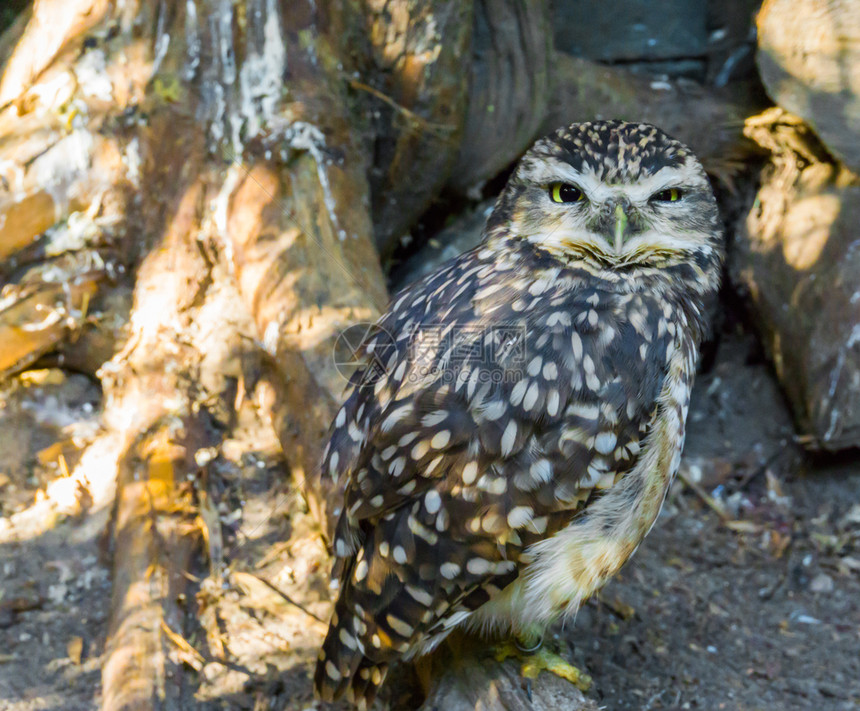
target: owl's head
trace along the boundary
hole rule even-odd
[[[558,257],[589,263],[599,268],[620,269],[640,265],[662,267],[704,258],[718,260],[721,247],[721,230],[716,202],[704,169],[688,147],[651,125],[613,121],[572,124],[537,142],[523,157],[496,206],[496,222],[503,220],[511,233]]]

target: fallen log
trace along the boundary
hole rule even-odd
[[[113,595],[103,680],[105,711],[188,708],[197,682],[183,678],[193,648],[182,642],[188,622],[186,608],[179,603],[185,593],[194,557],[200,553],[199,507],[195,485],[231,423],[236,390],[246,363],[254,359],[252,328],[226,278],[229,267],[217,258],[216,236],[202,225],[209,186],[197,170],[175,171],[175,165],[191,166],[201,159],[200,143],[188,142],[181,135],[163,145],[148,142],[154,174],[145,176],[148,184],[161,187],[162,210],[149,213],[141,232],[151,247],[137,272],[128,343],[101,371],[107,405],[103,421],[112,433],[126,444],[118,463],[119,482],[115,509]],[[160,136],[173,119],[169,111],[154,119],[152,138]]]
[[[730,274],[737,289],[747,296],[750,312],[790,404],[802,443],[809,448],[833,451],[860,446],[860,390],[855,386],[860,378],[860,300],[860,234],[856,228],[860,218],[860,179],[841,165],[833,163],[825,147],[803,120],[776,107],[747,121],[746,133],[770,154],[762,171],[759,191],[739,222],[730,261]]]
[[[753,87],[742,85],[720,90],[705,88],[689,81],[661,81],[635,74],[621,68],[600,65],[557,52],[553,63],[555,94],[542,129],[548,131],[571,122],[614,118],[652,123],[690,146],[710,173],[728,177],[739,170],[750,153],[752,145],[743,134],[744,119],[754,111],[764,108]]]
[[[184,706],[181,667],[170,662],[168,628],[181,634],[184,627],[183,613],[175,606],[198,538],[190,534],[196,514],[187,474],[196,470],[194,456],[198,449],[213,444],[205,408],[201,409],[194,393],[201,358],[190,344],[176,344],[175,337],[196,313],[185,285],[205,280],[207,266],[192,244],[202,186],[198,182],[187,188],[178,204],[166,201],[176,214],[138,273],[131,323],[133,333],[125,349],[110,362],[104,382],[107,405],[104,422],[126,443],[118,462],[118,481],[114,528],[113,594],[103,676],[103,710],[108,711],[142,711],[155,708],[180,709]]]
[[[588,699],[570,682],[545,671],[530,683],[521,676],[519,665],[513,659],[503,663],[478,656],[470,656],[455,664],[449,665],[421,707],[420,711],[542,711],[597,711],[600,707],[592,700]]]
[[[38,276],[31,272],[23,282],[3,289],[0,293],[0,378],[24,368],[52,349],[71,333],[78,331],[85,321],[88,305],[108,276],[104,268],[93,268],[92,254],[78,253],[75,260],[66,260],[62,266],[48,264],[37,270]],[[37,280],[46,275],[53,269],[50,279]]]
[[[758,42],[757,62],[764,85],[775,103],[805,120],[815,131],[829,151],[856,173],[860,173],[860,6],[849,0],[766,0],[757,16]]]
[[[575,122],[614,118],[652,123],[692,147],[710,173],[731,185],[732,177],[741,169],[753,146],[743,135],[744,117],[765,108],[753,86],[739,85],[723,89],[706,88],[689,81],[660,81],[617,67],[599,64],[547,48],[537,40],[546,38],[539,32],[546,22],[536,3],[525,10],[512,1],[503,8],[494,7],[492,28],[501,35],[491,35],[493,50],[473,57],[473,76],[477,79],[490,72],[494,79],[487,84],[479,82],[472,92],[466,130],[458,162],[447,187],[462,194],[492,178],[511,163],[538,137]],[[526,15],[519,23],[510,22],[510,16]],[[515,71],[507,71],[510,63]]]
[[[185,612],[179,604],[185,593],[188,581],[185,575],[199,541],[199,531],[194,523],[195,513],[189,483],[182,478],[193,466],[194,453],[206,439],[198,421],[189,418],[178,428],[176,421],[169,418],[157,423],[133,443],[121,465],[116,507],[114,536],[115,556],[110,622],[103,676],[103,711],[135,711],[156,708],[166,711],[186,709],[192,692],[183,685],[179,666],[170,660],[173,643],[170,634],[181,634],[185,624]]]
[[[349,83],[354,90],[366,93],[375,145],[369,177],[371,186],[372,210],[376,243],[383,260],[389,256],[420,215],[426,211],[452,173],[462,141],[469,96],[469,85],[464,76],[464,58],[469,56],[473,30],[473,0],[450,3],[421,0],[371,0],[365,4],[366,37],[369,44],[369,64],[362,77]],[[346,57],[347,46],[341,46],[341,55]]]
[[[518,0],[476,0],[471,54],[468,110],[463,137],[448,186],[461,193],[495,176],[521,155],[539,134],[550,105],[556,101],[553,90],[553,61],[556,56],[552,48],[549,3]]]

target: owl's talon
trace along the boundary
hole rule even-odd
[[[521,642],[515,639],[506,641],[496,648],[495,659],[500,662],[510,657],[515,657],[521,661],[521,675],[526,681],[526,691],[531,701],[531,682],[538,677],[542,671],[547,671],[567,680],[584,692],[588,690],[592,683],[592,678],[559,655],[544,648],[540,642],[530,647],[535,651],[529,652],[524,650]]]
[[[582,691],[587,691],[592,683],[592,678],[559,655],[546,649],[541,649],[522,662],[521,673],[524,677],[532,679],[537,678],[541,671],[547,671],[567,680],[576,686]]]

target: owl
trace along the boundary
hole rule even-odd
[[[371,704],[392,663],[428,653],[456,628],[534,640],[557,619],[573,612],[623,566],[652,527],[680,462],[691,386],[719,283],[724,248],[717,205],[705,171],[690,149],[651,125],[611,121],[574,124],[536,142],[520,161],[490,214],[481,243],[398,294],[363,344],[366,367],[355,373],[352,392],[336,416],[323,458],[323,474],[346,488],[333,543],[337,600],[315,672],[316,692],[327,701],[345,695],[360,709]]]

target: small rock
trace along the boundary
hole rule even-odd
[[[839,563],[840,571],[845,573],[854,572],[860,572],[860,559],[846,556],[840,559]]]
[[[822,624],[820,620],[802,612],[803,611],[798,611],[791,614],[789,618],[796,622],[802,624],[811,625],[815,625]]]
[[[860,504],[854,504],[851,508],[840,521],[840,526],[846,528],[852,525],[860,524]]]
[[[58,604],[64,600],[68,593],[68,588],[63,582],[55,585],[51,585],[48,589],[48,597],[53,604]]]
[[[810,590],[817,593],[829,593],[833,591],[834,587],[834,581],[829,575],[822,573],[813,578],[810,584]]]

